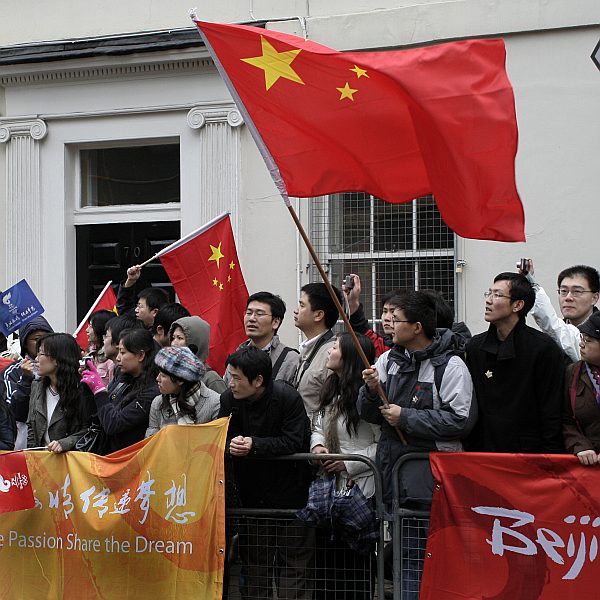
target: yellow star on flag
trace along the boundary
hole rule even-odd
[[[234,269],[235,265],[235,264],[232,260],[229,265],[230,270],[231,269]]]
[[[214,278],[213,281],[213,286],[217,286],[219,282],[218,282],[217,278]]]
[[[229,284],[231,281],[231,276],[228,276],[227,280]]]
[[[368,75],[366,70],[361,68],[356,65],[353,66],[355,67],[348,70],[355,72],[357,76],[358,80],[359,79],[364,76],[365,77],[369,78],[369,75]]]
[[[359,90],[350,88],[348,82],[346,82],[345,86],[342,88],[335,88],[341,93],[340,100],[341,100],[345,98],[348,98],[353,101],[353,94],[357,92]]]
[[[223,290],[223,283],[219,283],[219,290]]]
[[[218,247],[216,247],[212,245],[210,245],[210,247],[212,254],[208,259],[208,261],[216,261],[218,269],[219,267],[220,269],[220,259],[224,258],[224,254],[221,251],[221,243],[220,241]]]
[[[283,78],[304,85],[304,83],[300,77],[291,66],[292,62],[301,51],[301,49],[279,52],[272,46],[268,40],[261,36],[262,56],[239,59],[264,71],[266,91],[268,90],[277,82],[279,78]]]

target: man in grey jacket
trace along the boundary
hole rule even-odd
[[[285,303],[279,296],[266,291],[260,291],[249,296],[244,317],[244,326],[248,340],[241,344],[239,348],[253,346],[268,353],[272,363],[272,379],[292,382],[297,369],[299,358],[298,351],[283,344],[277,334],[285,315],[286,309]],[[226,372],[224,381],[228,382],[229,378]]]
[[[309,283],[302,287],[298,306],[294,313],[295,326],[300,329],[307,339],[300,344],[300,363],[293,383],[303,399],[308,416],[314,422],[320,404],[319,399],[321,389],[326,379],[331,372],[326,366],[329,351],[335,343],[335,337],[332,331],[339,317],[338,311],[324,283]],[[340,290],[334,288],[339,300],[343,304],[343,297]]]
[[[392,469],[398,458],[408,452],[449,451],[462,451],[462,441],[473,425],[476,407],[473,397],[473,383],[466,365],[460,356],[464,351],[464,342],[449,329],[436,329],[436,311],[434,299],[423,292],[409,291],[395,297],[392,302],[396,308],[393,313],[394,345],[390,352],[386,372],[387,378],[383,386],[390,405],[386,408],[377,393],[377,383],[381,380],[375,368],[363,370],[364,387],[359,392],[358,409],[361,417],[369,422],[382,425],[382,431],[377,451],[376,460],[383,473],[386,501],[391,501]],[[403,480],[406,500],[424,504],[430,501],[433,483],[428,461],[420,464],[408,464]],[[407,446],[400,440],[397,430],[401,431],[406,439]]]

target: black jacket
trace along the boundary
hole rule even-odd
[[[503,342],[498,339],[495,326],[491,324],[488,331],[473,337],[467,348],[467,364],[471,373],[478,403],[478,421],[468,441],[467,448],[473,451],[529,453],[564,453],[561,424],[562,399],[564,387],[565,358],[563,352],[549,336],[526,325],[524,321],[520,321]]]
[[[221,394],[221,406],[219,417],[231,415],[227,439],[227,449],[232,438],[237,436],[252,437],[252,449],[249,457],[230,457],[226,465],[230,471],[228,481],[236,486],[228,491],[228,503],[232,503],[232,495],[237,494],[237,500],[244,506],[250,508],[302,508],[306,503],[311,473],[308,462],[302,461],[285,462],[279,461],[252,460],[256,458],[280,456],[309,451],[310,439],[310,425],[301,396],[291,385],[282,381],[269,382],[262,396],[253,400],[235,400],[230,389]]]
[[[121,374],[111,382],[108,391],[99,392],[94,396],[97,408],[97,417],[107,437],[107,446],[104,450],[103,454],[111,453],[144,439],[149,420],[150,409],[153,399],[160,394],[156,383],[153,379],[144,387],[136,387],[136,380],[127,374]]]

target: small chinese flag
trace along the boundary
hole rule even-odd
[[[109,281],[103,289],[90,309],[78,326],[74,334],[73,334],[80,348],[85,351],[89,345],[87,335],[87,330],[90,318],[93,313],[100,310],[108,310],[114,312],[117,316],[116,303],[116,297],[111,285],[113,281]]]
[[[515,183],[515,157],[517,149],[517,126],[513,91],[505,69],[506,52],[503,40],[468,40],[415,49],[371,52],[339,52],[303,38],[249,26],[196,22],[216,65],[243,116],[282,196],[312,197],[341,192],[364,191],[391,203],[402,203],[432,193],[446,224],[462,237],[504,241],[524,241],[524,213]]]
[[[27,464],[24,452],[9,452],[0,454],[0,513],[5,512],[10,512],[28,509],[35,507],[35,501]]]
[[[194,315],[200,316],[210,324],[211,330],[208,362],[213,369],[222,374],[225,368],[225,358],[232,352],[246,339],[243,320],[248,294],[239,263],[229,215],[225,213],[162,251],[159,256],[166,271],[182,304]]]

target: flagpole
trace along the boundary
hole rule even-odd
[[[277,165],[227,73],[207,37],[196,22],[197,18],[194,11],[190,11],[190,16],[197,26],[200,35],[217,69],[236,104],[255,142],[272,178],[274,183],[291,215],[317,268],[340,315],[366,368],[372,368],[364,352],[340,302],[300,221],[289,199],[285,183]],[[389,402],[379,382],[376,390],[382,399],[385,407],[389,407]],[[401,442],[407,446],[406,438],[396,425],[395,429]]]
[[[111,279],[105,286],[96,299],[92,306],[82,320],[75,331],[72,337],[76,337],[89,320],[90,317],[96,307],[100,301],[104,294],[112,283]]]
[[[161,250],[153,256],[142,263],[138,266],[143,267],[168,252],[184,244],[191,239],[202,233],[206,230],[213,226],[231,213],[229,211],[225,211],[225,212],[214,218],[212,220],[205,224]]]
[[[339,313],[361,359],[366,368],[373,368],[362,348],[354,330],[351,325],[344,309],[341,304],[337,295],[328,277],[300,220],[287,195],[281,195],[295,224],[306,246]],[[382,399],[385,407],[388,408],[390,404],[386,396],[380,383],[378,381],[377,388],[377,392]],[[395,429],[402,443],[407,446],[407,441],[401,430],[396,425]]]

